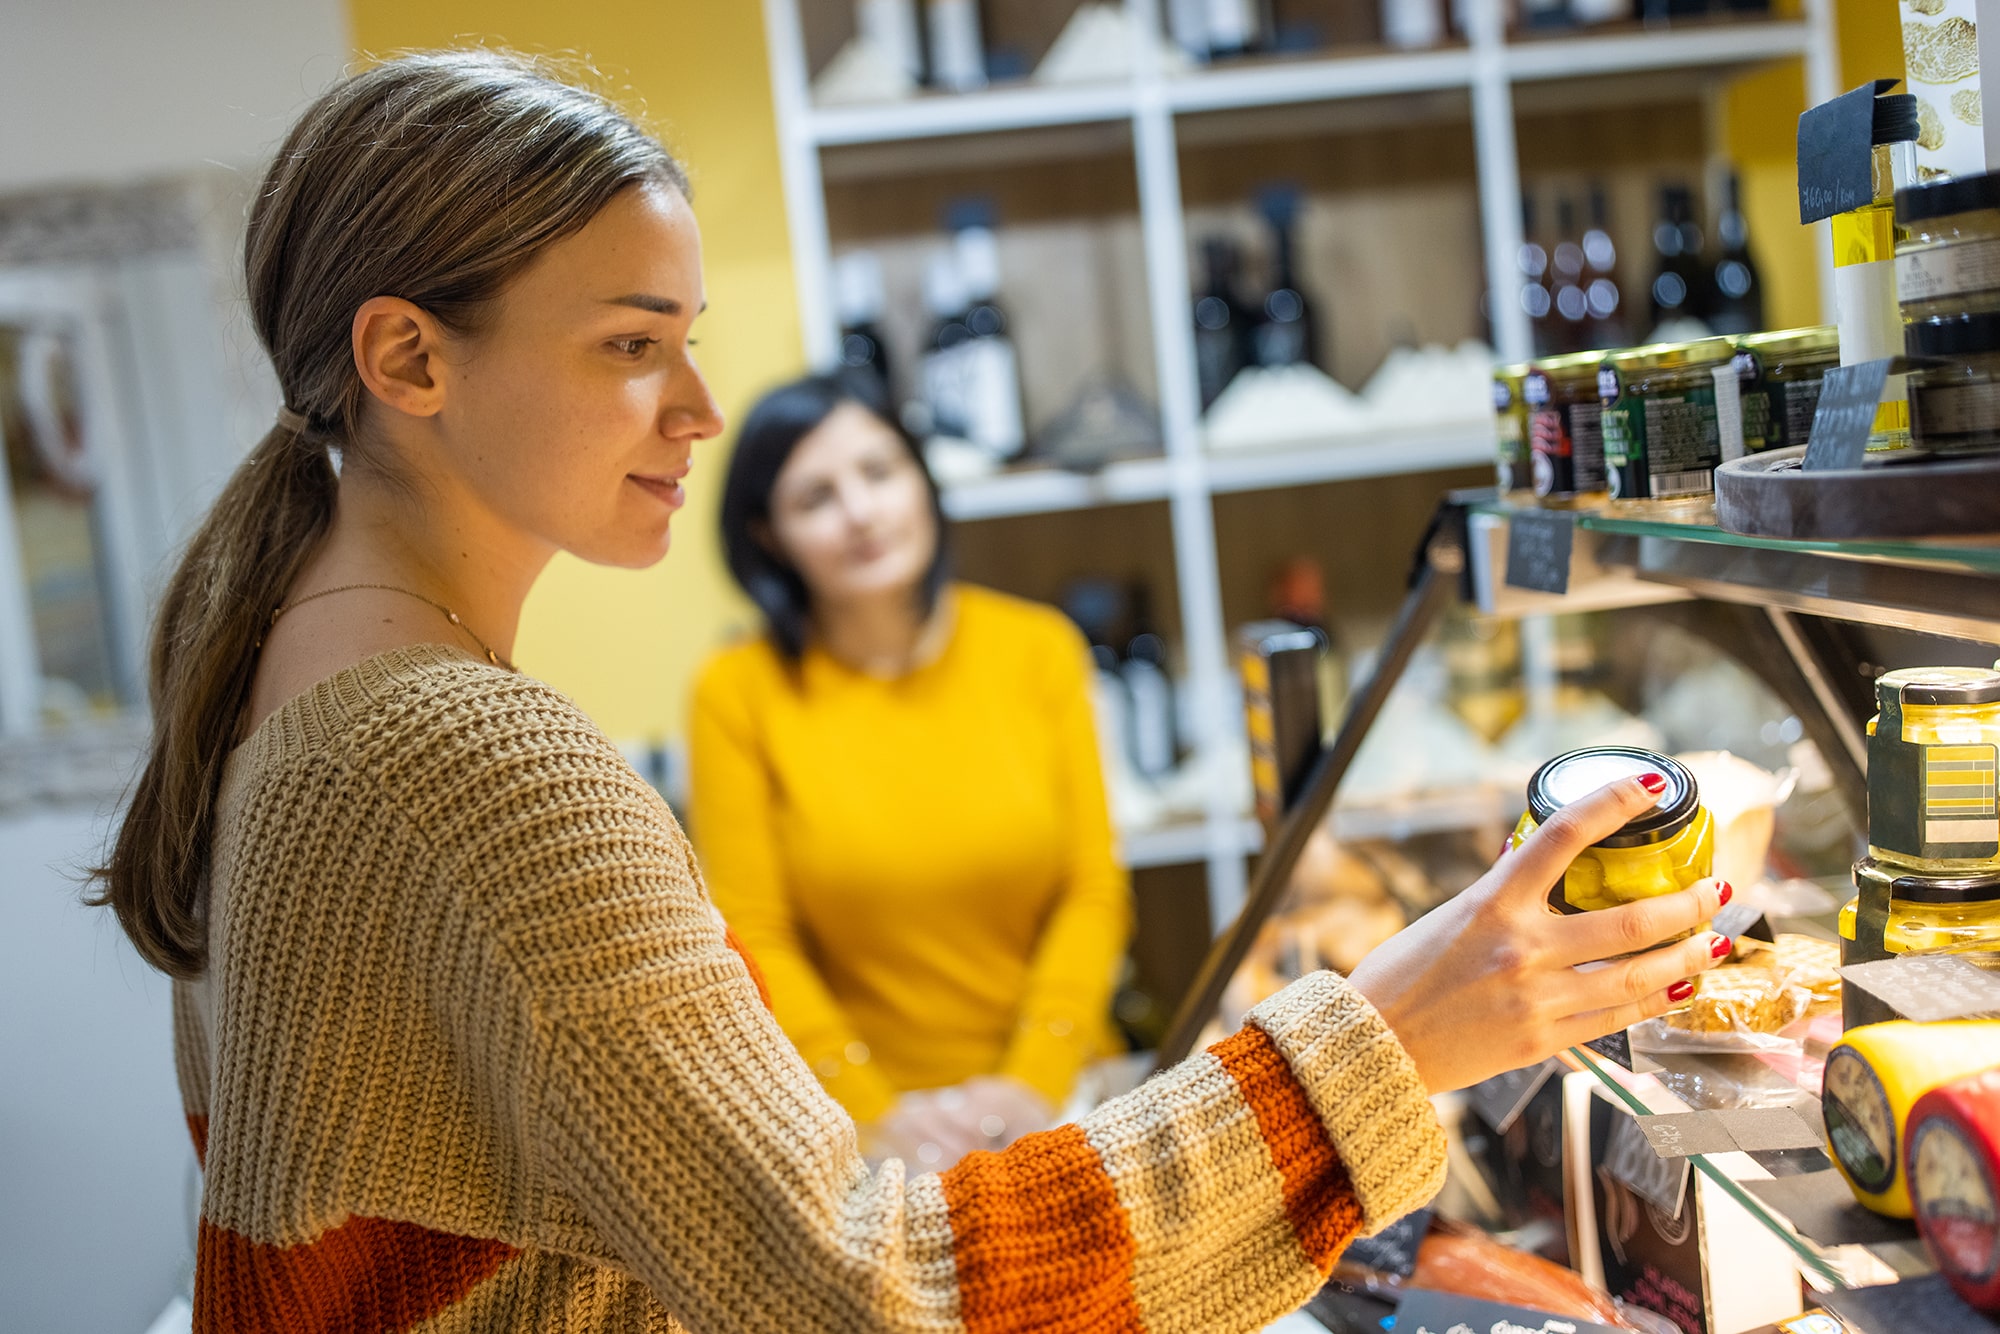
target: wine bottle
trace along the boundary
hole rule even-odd
[[[1683,185],[1666,185],[1661,190],[1661,211],[1652,233],[1657,265],[1650,286],[1652,314],[1655,327],[1673,320],[1698,319],[1699,284],[1702,279],[1699,257],[1703,246],[1699,225],[1694,221],[1691,192]]]
[[[1320,363],[1321,353],[1317,314],[1302,289],[1297,272],[1295,232],[1300,204],[1300,192],[1293,186],[1272,186],[1260,191],[1257,204],[1270,229],[1272,249],[1271,284],[1261,303],[1260,318],[1253,331],[1253,353],[1256,364],[1265,367]]]
[[[1007,315],[999,299],[1000,271],[997,238],[989,226],[977,225],[960,228],[955,235],[954,248],[966,302],[963,322],[969,336],[960,348],[966,439],[1000,461],[1012,460],[1025,452],[1026,436],[1018,353],[1010,333]]]
[[[966,308],[965,287],[955,252],[948,250],[933,256],[926,268],[924,286],[925,307],[932,320],[919,367],[920,396],[929,409],[929,434],[964,439],[968,433],[963,348],[972,336],[965,322]]]
[[[927,0],[926,14],[928,29],[931,81],[935,87],[954,92],[972,91],[985,87],[987,79],[978,0]]]
[[[1586,264],[1573,201],[1564,195],[1557,204],[1557,242],[1550,253],[1551,302],[1554,313],[1553,339],[1561,351],[1571,352],[1584,350],[1587,340],[1588,299],[1584,278]]]
[[[1196,63],[1205,63],[1211,55],[1209,12],[1209,0],[1167,0],[1166,15],[1169,32],[1173,40]]]
[[[1238,296],[1242,253],[1233,241],[1222,237],[1210,237],[1202,245],[1208,277],[1203,293],[1194,303],[1195,345],[1202,410],[1211,406],[1239,371],[1252,360],[1251,333],[1255,317]]]
[[[1763,331],[1765,325],[1761,282],[1748,245],[1746,220],[1741,209],[1738,174],[1732,168],[1724,175],[1717,226],[1718,253],[1706,276],[1704,317],[1714,333],[1733,336]]]
[[[1556,351],[1552,328],[1553,294],[1550,285],[1549,254],[1537,237],[1536,214],[1533,197],[1524,191],[1522,202],[1522,243],[1517,253],[1517,298],[1530,323],[1532,351],[1539,357]]]
[[[1144,584],[1134,584],[1131,595],[1133,633],[1118,669],[1131,701],[1130,751],[1135,770],[1144,777],[1157,778],[1171,771],[1178,756],[1178,744],[1174,692],[1167,666],[1166,640],[1154,630],[1151,620],[1149,591]]]
[[[840,363],[849,370],[872,375],[885,396],[890,384],[890,365],[879,323],[885,305],[884,284],[879,258],[871,251],[856,251],[840,257],[834,265],[837,312],[841,326]]]
[[[1617,275],[1617,250],[1609,232],[1607,199],[1603,184],[1594,181],[1590,188],[1590,226],[1583,236],[1585,291],[1588,319],[1585,334],[1585,347],[1592,350],[1624,347],[1631,341],[1622,310],[1623,298]]]

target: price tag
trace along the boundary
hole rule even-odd
[[[1474,1110],[1496,1133],[1505,1134],[1543,1085],[1559,1067],[1557,1061],[1549,1060],[1536,1065],[1504,1073],[1480,1082],[1468,1091]]]
[[[1458,1295],[1417,1288],[1405,1288],[1393,1323],[1394,1334],[1619,1334],[1613,1327]]]
[[[1807,111],[1799,117],[1797,160],[1801,224],[1808,224],[1873,203],[1872,150],[1875,97],[1895,86],[1896,80],[1875,80]]]
[[[1628,1071],[1634,1066],[1628,1030],[1621,1030],[1584,1044],[1591,1050],[1614,1062]]]
[[[1955,1019],[2000,1017],[2000,976],[1956,955],[1907,956],[1850,965],[1840,970],[1845,981],[1874,996],[1903,1018],[1923,1023]]]
[[[1894,358],[1829,369],[1825,376],[1802,466],[1805,471],[1848,470],[1860,468]]]
[[[1567,593],[1574,531],[1574,516],[1561,512],[1520,511],[1510,514],[1505,583],[1509,586],[1560,595]]]

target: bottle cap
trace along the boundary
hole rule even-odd
[[[883,272],[879,257],[871,251],[854,251],[840,257],[834,263],[834,282],[838,320],[846,328],[874,322],[881,316],[885,303]]]
[[[1527,791],[1530,812],[1538,825],[1545,823],[1557,810],[1611,782],[1648,773],[1659,773],[1667,783],[1656,804],[1595,845],[1608,848],[1634,847],[1666,842],[1691,824],[1699,810],[1699,790],[1693,774],[1684,765],[1664,755],[1636,747],[1600,746],[1571,751],[1546,762],[1530,779]]]
[[[988,227],[974,226],[961,229],[956,233],[954,247],[967,301],[971,303],[990,301],[997,295],[1000,284],[999,255],[995,233]]]
[[[933,254],[926,268],[923,288],[926,311],[933,317],[941,319],[961,313],[966,307],[966,288],[956,253],[951,250]]]
[[[1979,667],[1917,667],[1889,671],[1876,679],[1877,702],[1889,701],[1899,697],[1902,703],[1923,706],[2000,703],[2000,671]]]
[[[1991,352],[2000,348],[2000,312],[1967,312],[1959,314],[1935,316],[1912,321],[1905,325],[1905,348],[1910,355],[1948,357]]]
[[[1977,210],[2000,209],[2000,173],[1979,173],[1953,177],[1933,183],[1909,187],[1896,191],[1894,199],[1896,221],[1903,225]]]
[[[1884,94],[1875,98],[1872,129],[1872,144],[1879,145],[1916,140],[1920,133],[1918,99],[1914,94]]]

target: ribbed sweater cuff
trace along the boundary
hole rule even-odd
[[[1321,971],[1296,982],[1250,1011],[1245,1020],[1265,1033],[1289,1063],[1349,1173],[1365,1217],[1364,1235],[1373,1235],[1408,1212],[1429,1202],[1444,1185],[1446,1145],[1444,1133],[1412,1060],[1377,1012],[1342,977]]]

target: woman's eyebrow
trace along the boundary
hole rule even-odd
[[[683,303],[672,298],[642,293],[631,293],[622,296],[606,299],[605,303],[635,307],[652,313],[676,317],[683,311]],[[701,309],[705,311],[708,305],[705,301]]]

